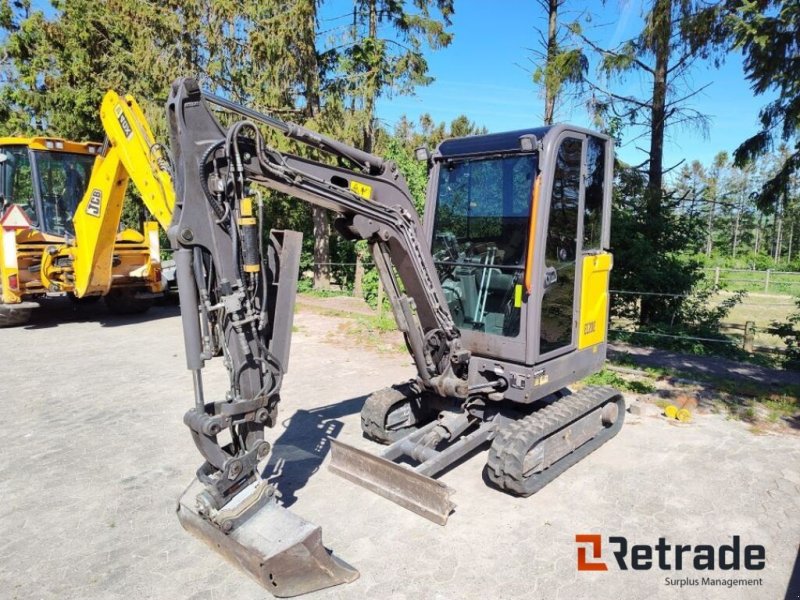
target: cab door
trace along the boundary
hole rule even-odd
[[[584,156],[587,136],[574,132],[566,131],[556,141],[556,148],[551,165],[552,178],[549,182],[549,203],[541,208],[545,211],[542,230],[544,246],[539,305],[539,321],[538,350],[539,362],[573,350],[576,346],[578,300],[580,295],[582,238],[581,231],[585,190],[584,185]]]
[[[532,341],[537,344],[535,363],[539,363],[575,350],[587,348],[604,342],[606,338],[609,301],[608,285],[612,256],[604,250],[609,244],[612,162],[613,148],[610,139],[580,132],[565,130],[555,141],[550,166],[551,179],[542,183],[549,186],[549,194],[537,214],[543,225],[536,230],[544,242],[537,249],[543,255],[539,264],[541,287],[535,312],[538,317],[538,333]]]

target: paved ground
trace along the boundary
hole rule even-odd
[[[283,396],[283,424],[270,432],[282,470],[283,498],[293,511],[322,526],[325,543],[362,572],[357,583],[309,596],[316,600],[335,598],[783,598],[800,541],[800,436],[754,436],[743,425],[709,414],[689,426],[673,426],[655,416],[632,417],[617,437],[532,498],[516,499],[487,488],[482,479],[484,454],[453,468],[442,480],[455,489],[458,507],[446,527],[437,526],[327,472],[327,435],[368,449],[374,446],[360,437],[357,415],[365,393],[412,375],[408,360],[327,341],[336,320],[301,311]],[[266,598],[265,592],[182,531],[174,514],[175,501],[200,461],[180,418],[190,403],[190,379],[184,368],[180,323],[174,308],[161,306],[139,321],[106,317],[99,306],[91,312],[39,318],[30,328],[0,331],[0,390],[6,421],[0,464],[0,598],[199,598]],[[764,582],[757,588],[667,587],[664,576],[676,577],[676,572],[640,571],[576,572],[576,532],[626,536],[631,543],[656,543],[660,536],[672,544],[721,544],[735,534],[745,542],[765,545],[767,569],[753,574]],[[224,388],[224,373],[214,368],[207,377],[209,394]],[[704,573],[687,570],[677,577],[700,578]],[[747,576],[716,570],[715,577]]]
[[[693,373],[712,378],[734,380],[761,384],[767,388],[773,385],[800,385],[800,374],[796,371],[772,369],[749,363],[739,362],[722,357],[704,356],[700,357],[653,348],[646,348],[615,342],[609,346],[609,357],[629,360],[643,366],[671,369],[685,373],[689,376]]]

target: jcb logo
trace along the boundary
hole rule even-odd
[[[584,332],[583,330],[584,335],[588,335],[594,333],[596,330],[596,321],[591,321],[593,322],[589,322],[584,325]]]
[[[132,138],[132,129],[125,115],[121,106],[117,105],[115,107],[115,115],[116,115],[121,128],[126,138]]]
[[[587,550],[588,546],[578,546],[577,551],[577,565],[578,571],[608,571],[606,563],[601,560],[601,536],[597,534],[576,534],[575,539],[576,543],[581,544],[591,544],[592,558],[596,562],[589,562],[587,559]]]
[[[88,203],[86,207],[85,212],[89,215],[95,217],[100,217],[101,212],[102,198],[102,193],[100,189],[93,189]]]

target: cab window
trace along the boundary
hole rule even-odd
[[[523,276],[529,224],[532,188],[537,162],[536,154],[521,155],[445,162],[440,167],[432,244],[434,260],[452,314],[458,328],[511,337],[518,337],[520,330],[520,295]]]

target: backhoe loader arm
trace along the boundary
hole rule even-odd
[[[106,143],[97,158],[83,198],[79,204],[72,219],[75,233],[74,243],[66,244],[45,256],[42,267],[42,277],[45,287],[51,288],[64,278],[60,265],[68,264],[74,281],[71,291],[78,297],[107,293],[112,284],[112,267],[116,239],[129,180],[133,181],[145,205],[165,231],[170,224],[174,202],[174,194],[167,157],[155,139],[143,112],[133,97],[129,95],[123,97],[109,90],[103,98],[100,111],[101,120],[106,136]],[[158,253],[157,230],[149,229],[144,233],[154,238],[146,241],[154,253]],[[160,256],[152,256],[152,263],[158,264]]]
[[[175,159],[178,213],[172,230],[179,247],[197,246],[197,227],[217,232],[206,248],[217,261],[249,253],[247,236],[237,237],[235,225],[222,229],[213,223],[225,223],[241,216],[255,183],[337,213],[336,227],[346,238],[367,240],[400,330],[404,332],[423,386],[443,396],[466,397],[466,366],[470,354],[461,348],[459,334],[450,313],[406,183],[394,164],[291,123],[287,123],[200,91],[195,81],[186,78],[175,85],[168,106],[173,151]],[[267,148],[257,125],[267,125],[289,138],[329,153],[355,167],[334,166]],[[245,118],[223,129],[209,109],[212,103]]]

